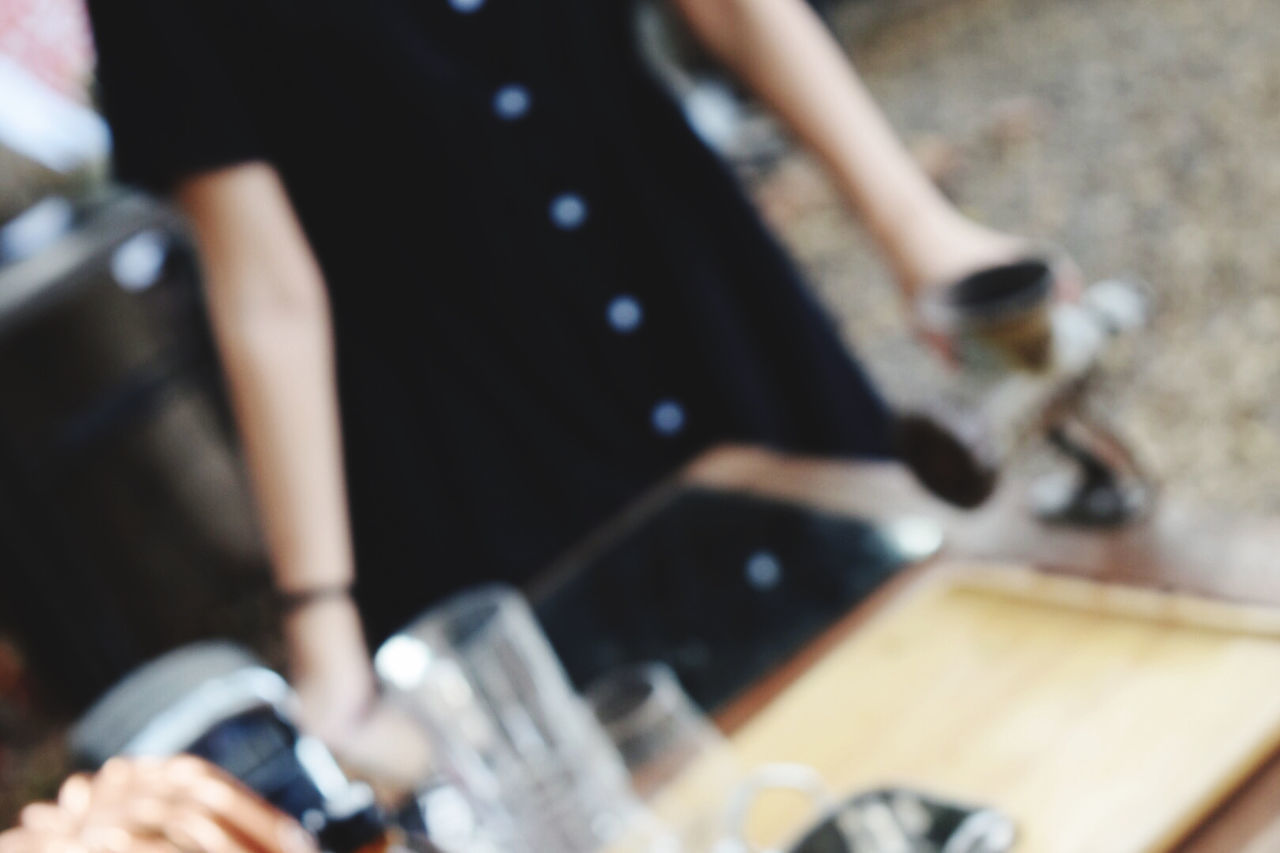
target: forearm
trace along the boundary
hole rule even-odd
[[[275,175],[266,166],[250,166],[191,182],[180,190],[179,199],[191,218],[200,242],[210,319],[223,364],[278,588],[287,593],[351,585],[354,571],[343,474],[330,316],[323,280]],[[296,677],[304,679],[327,668],[362,674],[369,667],[357,615],[349,599],[330,598],[286,615],[285,630]],[[353,693],[360,693],[362,685],[352,684]]]
[[[236,322],[235,317],[214,321],[279,590],[287,593],[350,586],[354,580],[333,389],[332,348],[327,317],[318,312],[260,322]],[[359,619],[349,598],[339,596],[319,600],[285,613],[284,631],[296,675],[300,679],[335,663],[333,656],[351,657],[341,664],[346,672],[360,672],[366,663]]]
[[[353,572],[341,463],[329,311],[319,273],[308,260],[263,245],[275,224],[262,224],[269,233],[260,232],[253,209],[244,209],[232,228],[203,221],[204,211],[198,206],[188,206],[200,239],[210,320],[223,364],[278,585],[286,591],[349,583]],[[277,244],[288,245],[301,235],[288,235]]]
[[[321,308],[276,317],[242,318],[215,301],[209,307],[279,588],[286,592],[338,586],[353,582],[353,569],[345,507],[333,387],[332,350],[328,319]]]
[[[894,268],[901,268],[922,248],[913,244],[930,229],[917,226],[953,216],[953,210],[911,158],[857,76],[847,58],[813,11],[800,0],[673,0],[703,44],[750,87],[824,163]]]

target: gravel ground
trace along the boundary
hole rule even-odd
[[[1280,57],[1273,34],[1280,32],[1280,5],[1270,0],[916,0],[843,5],[834,16],[835,27],[870,87],[914,152],[964,210],[992,225],[1066,246],[1091,277],[1135,273],[1155,286],[1158,312],[1149,331],[1114,355],[1096,401],[1134,442],[1142,459],[1172,493],[1234,511],[1280,513],[1280,149]],[[902,334],[899,307],[889,280],[811,162],[793,153],[756,185],[758,197],[841,320],[850,340],[869,352]]]

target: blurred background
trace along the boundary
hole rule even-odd
[[[202,314],[195,258],[179,221],[161,205],[114,187],[108,178],[109,134],[92,110],[92,49],[77,0],[0,0],[0,613],[0,826],[9,825],[17,805],[47,792],[63,773],[61,733],[64,721],[131,664],[179,643],[214,634],[241,639],[274,659],[265,567]],[[1091,278],[1130,273],[1151,282],[1157,311],[1149,331],[1115,353],[1097,404],[1105,408],[1167,491],[1232,513],[1280,513],[1280,119],[1280,57],[1274,49],[1280,5],[1264,0],[828,0],[820,8],[910,148],[946,193],[974,218],[1068,248]],[[815,164],[791,149],[764,118],[725,99],[728,89],[651,19],[639,29],[706,136],[730,156],[858,349],[871,353],[905,336],[897,293]]]

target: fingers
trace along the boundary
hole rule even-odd
[[[13,830],[0,836],[0,851],[7,853],[91,853],[89,848],[77,842],[65,838],[44,836],[22,830]]]
[[[1074,260],[1068,255],[1062,253],[1053,259],[1051,266],[1054,278],[1055,295],[1062,300],[1072,302],[1078,301],[1083,293],[1086,283],[1083,272]]]
[[[157,828],[172,845],[183,853],[276,853],[270,848],[263,848],[244,841],[220,821],[191,803],[187,802],[172,808],[163,825]]]
[[[0,833],[0,853],[90,853],[90,849],[78,841],[58,834],[53,834],[23,826]]]
[[[397,706],[379,701],[358,725],[348,732],[342,741],[330,745],[338,759],[358,775],[376,781],[390,799],[411,793],[416,782],[429,774],[433,758],[431,747],[420,725]]]
[[[217,769],[202,763],[192,763],[192,759],[175,759],[186,764],[174,766],[173,771],[182,784],[186,801],[192,806],[200,809],[225,830],[246,850],[265,853],[314,853],[316,848],[310,836],[290,818]]]
[[[35,853],[43,849],[38,845],[41,839],[41,834],[34,830],[24,827],[19,827],[0,834],[0,853]]]
[[[23,826],[38,833],[43,833],[51,836],[64,835],[74,828],[74,822],[54,804],[46,803],[37,803],[26,806],[21,812],[19,821]]]
[[[60,788],[57,802],[58,808],[68,815],[72,820],[81,820],[90,808],[92,784],[90,778],[87,774],[75,774],[67,779]]]
[[[119,825],[87,826],[81,833],[80,839],[87,853],[177,853],[172,846],[162,839],[148,835],[139,835]]]
[[[0,835],[0,853],[318,853],[313,840],[292,819],[277,810],[222,771],[201,760],[186,756],[167,759],[112,759],[93,777],[73,776],[62,786],[57,803],[32,804],[23,810],[20,827]]]

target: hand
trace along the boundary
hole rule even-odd
[[[212,765],[188,755],[169,759],[111,759],[96,776],[76,775],[65,781],[56,803],[31,804],[22,813],[19,826],[0,835],[0,853],[265,853],[318,853],[315,843],[298,824]]]
[[[956,213],[950,213],[934,222],[914,228],[908,253],[894,259],[894,271],[904,294],[909,298],[916,299],[937,288],[946,286],[976,271],[1012,261],[1028,253],[1029,245],[1026,240],[985,227]]]
[[[298,703],[294,716],[303,730],[325,742],[339,762],[352,774],[359,777],[390,798],[406,792],[428,775],[432,755],[424,731],[399,709],[380,699],[356,610],[349,599],[319,600],[286,616],[286,627],[292,662],[292,680]]]
[[[434,756],[427,736],[422,727],[399,707],[379,698],[362,716],[331,738],[329,745],[336,758],[349,774],[369,784],[382,802],[396,802],[413,793],[432,773]]]
[[[947,288],[972,273],[1027,257],[1043,257],[1049,262],[1054,274],[1055,299],[1072,301],[1078,298],[1083,288],[1083,275],[1073,260],[1061,251],[1047,252],[1028,240],[991,229],[967,219],[957,213],[951,213],[931,225],[920,227],[913,236],[911,252],[894,260],[895,271],[908,306],[910,321],[917,336],[949,362],[953,361],[953,345],[947,331],[932,323],[921,308],[930,301],[938,299]]]

